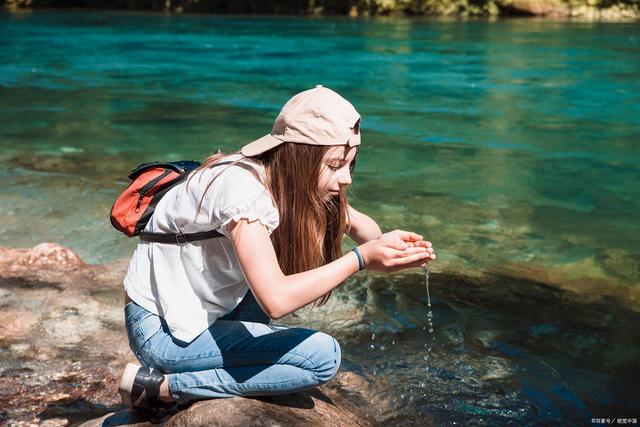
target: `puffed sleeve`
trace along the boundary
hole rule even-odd
[[[216,193],[214,198],[216,205],[214,222],[219,223],[217,230],[230,239],[228,227],[231,222],[237,222],[244,218],[250,221],[257,220],[268,229],[270,235],[279,224],[279,214],[270,192],[262,182],[250,171],[242,167],[234,166],[222,173],[220,181],[216,186]]]

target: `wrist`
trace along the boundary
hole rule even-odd
[[[345,257],[348,257],[350,261],[349,260],[350,266],[350,271],[349,275],[352,275],[359,272],[359,262],[358,258],[356,254],[353,250],[349,250],[345,255]]]
[[[369,253],[371,245],[371,241],[362,244],[358,246],[359,252],[362,258],[364,265],[364,267],[366,270],[370,263],[370,253]]]

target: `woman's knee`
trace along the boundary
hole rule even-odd
[[[308,351],[313,367],[313,373],[316,377],[319,383],[325,383],[334,377],[337,373],[339,369],[341,361],[341,351],[339,343],[330,335],[321,332],[317,332],[309,337],[308,347]]]

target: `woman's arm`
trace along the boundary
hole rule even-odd
[[[261,307],[270,318],[278,319],[316,300],[337,286],[358,270],[358,259],[353,251],[330,263],[312,270],[286,276],[279,267],[275,251],[266,228],[258,221],[241,220],[230,225],[230,234],[242,269],[253,293]],[[376,239],[359,246],[367,268],[386,272],[397,271],[405,268],[416,267],[428,261],[432,252],[432,248],[420,247],[405,247],[399,239]],[[404,232],[404,241],[420,241],[422,237],[414,233]]]
[[[381,230],[377,223],[370,217],[358,211],[349,205],[348,208],[348,236],[358,244],[362,244],[368,241],[380,238],[382,234]]]

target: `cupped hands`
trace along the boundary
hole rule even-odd
[[[423,240],[423,236],[416,233],[402,230],[394,230],[384,234],[379,238],[362,244],[359,248],[364,260],[365,268],[376,271],[385,272],[394,272],[409,268],[425,266],[428,262],[436,259],[436,255],[432,246],[431,242]]]

